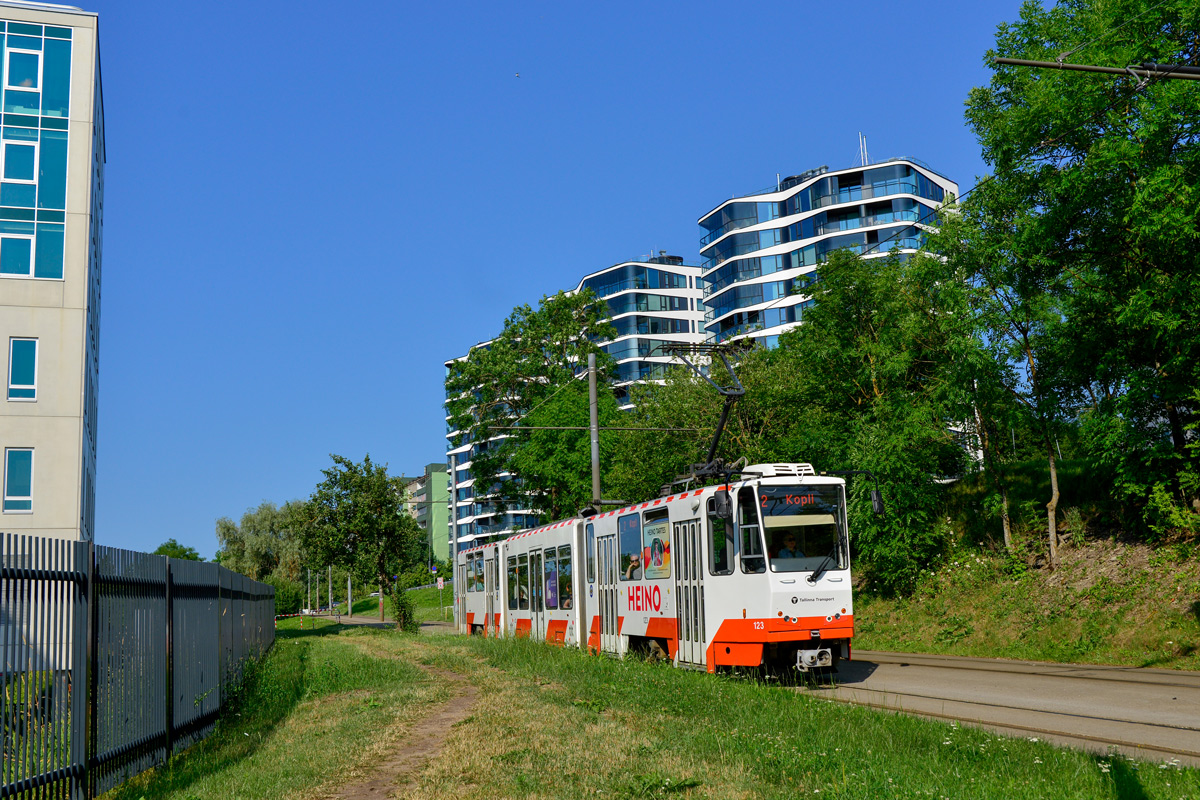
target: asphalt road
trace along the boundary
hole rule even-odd
[[[1101,753],[1114,749],[1136,758],[1161,761],[1178,759],[1179,763],[1200,767],[1200,673],[1169,670],[1057,664],[988,659],[855,651],[853,662],[842,661],[833,684],[804,690],[833,700],[971,724],[1008,734],[1031,737]]]

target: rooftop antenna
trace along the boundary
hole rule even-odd
[[[869,162],[866,137],[860,131],[858,135],[859,141],[859,153],[861,166],[867,166]]]

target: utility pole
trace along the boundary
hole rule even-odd
[[[330,611],[332,615],[334,605],[332,585],[332,567],[331,564],[328,568],[328,583],[329,605]]]
[[[599,510],[601,503],[600,462],[599,443],[597,377],[596,358],[595,353],[588,353],[590,431],[592,486],[592,505]]]
[[[348,573],[347,580],[347,615],[352,616],[353,605],[352,602],[352,593],[351,578]]]

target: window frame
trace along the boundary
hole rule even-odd
[[[9,368],[8,373],[8,383],[7,400],[11,402],[37,402],[37,387],[39,367],[39,340],[35,337],[10,337],[10,343],[8,357]],[[13,378],[14,350],[16,342],[33,342],[34,348],[33,362],[34,366],[33,384],[15,384]],[[15,390],[33,391],[32,397],[14,397],[11,393]]]
[[[1,139],[0,148],[4,153],[0,157],[0,180],[7,183],[15,183],[36,186],[40,165],[40,140],[34,141],[11,139]],[[24,147],[32,147],[34,151],[34,159],[33,178],[29,179],[15,178],[10,178],[5,175],[7,164],[7,150],[9,146]]]
[[[6,90],[10,88],[22,91],[38,92],[39,96],[39,117],[40,115],[40,97],[44,83],[44,67],[45,59],[43,50],[33,50],[23,47],[8,47],[7,35],[4,50],[5,56],[3,65],[4,77],[3,88]],[[27,87],[10,84],[11,74],[11,59],[13,54],[25,54],[34,55],[38,58],[37,79],[38,85],[34,87]]]
[[[0,248],[3,248],[3,241],[8,240],[26,240],[30,242],[29,268],[28,273],[0,272],[0,278],[34,278],[36,270],[36,234],[4,233],[0,235]]]
[[[33,514],[32,501],[34,490],[35,466],[35,453],[33,447],[11,447],[4,450],[3,502],[2,500],[3,514]],[[18,452],[26,452],[30,453],[29,464],[29,494],[25,496],[19,496],[9,495],[9,486],[11,475],[11,455]],[[9,508],[10,503],[29,502],[29,508]]]

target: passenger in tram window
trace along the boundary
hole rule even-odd
[[[560,608],[564,609],[568,609],[572,608],[572,602],[571,591],[569,582],[564,583],[560,583]]]
[[[624,576],[624,580],[640,580],[642,576],[642,559],[640,553],[628,555],[628,561],[625,567]]]

